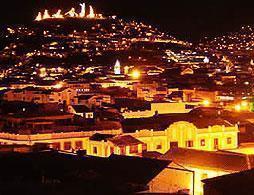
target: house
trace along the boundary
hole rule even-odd
[[[254,155],[249,155],[231,152],[223,151],[205,151],[186,148],[172,148],[158,159],[171,160],[172,162],[169,167],[165,169],[155,178],[150,182],[150,192],[155,192],[159,193],[168,192],[175,192],[179,190],[186,190],[190,192],[190,194],[195,194],[199,195],[203,194],[203,184],[201,180],[229,174],[254,168]]]
[[[226,175],[216,177],[202,180],[204,184],[204,195],[213,195],[232,194],[245,194],[245,195],[249,194],[253,194],[254,188],[253,184],[254,180],[254,169],[250,169],[252,170],[243,171]]]
[[[112,155],[110,154],[115,154],[133,156],[141,156],[142,152],[147,150],[146,149],[146,144],[133,137],[130,135],[119,135],[99,134],[97,133],[95,134],[89,138],[89,145],[90,149],[88,149],[87,154],[95,156],[102,156],[106,157]]]
[[[94,118],[94,114],[93,111],[86,106],[84,105],[71,105],[69,106],[68,107],[68,112],[73,114],[78,115],[84,118],[88,119],[92,119]]]
[[[3,99],[7,101],[17,101],[32,102],[40,104],[53,103],[64,103],[67,105],[73,104],[77,104],[77,97],[76,99],[77,94],[76,90],[69,88],[50,89],[46,89],[33,87],[26,87],[28,88],[10,90],[5,93]]]
[[[76,90],[78,94],[85,94],[90,92],[91,90],[91,88],[90,83],[79,81],[68,81],[65,86],[72,89]]]
[[[156,83],[147,83],[149,84],[143,83],[139,83],[135,85],[135,89],[137,94],[137,98],[140,99],[142,99],[148,101],[152,101],[161,97],[162,100],[168,93],[168,89],[165,87],[160,86]]]
[[[101,107],[103,103],[109,104],[111,103],[111,99],[110,95],[98,94],[85,94],[87,95],[82,95],[78,96],[78,103],[84,105],[88,106],[89,108],[94,107]]]

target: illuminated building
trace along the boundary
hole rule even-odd
[[[150,106],[151,108],[147,110],[135,110],[133,111],[128,109],[123,111],[122,114],[125,119],[138,118],[148,118],[153,116],[157,114],[161,114],[161,115],[165,114],[188,113],[193,109],[198,106],[198,102],[151,102]]]
[[[119,60],[117,60],[114,66],[114,74],[116,75],[120,75],[121,73],[121,65]]]
[[[4,95],[4,100],[11,101],[17,101],[32,102],[44,104],[47,103],[64,103],[64,102],[68,105],[73,104],[77,104],[77,97],[76,99],[77,94],[76,90],[68,88],[62,88],[57,85],[58,86],[54,89],[49,89],[47,90],[42,88],[38,88],[28,87],[21,90],[20,89],[16,89],[7,91]]]
[[[173,147],[179,147],[203,150],[208,151],[213,151],[230,149],[234,149],[238,147],[238,126],[222,126],[216,125],[207,127],[197,128],[194,124],[187,122],[181,121],[171,124],[168,128],[163,131],[143,130],[132,133],[126,133],[122,134],[122,130],[112,129],[99,132],[103,134],[123,135],[123,136],[128,135],[138,140],[146,145],[146,151],[154,151],[164,153]],[[102,157],[108,156],[112,153],[104,153],[107,151],[108,145],[104,140],[94,140],[90,143],[89,139],[96,132],[72,132],[48,134],[23,135],[19,135],[8,133],[0,133],[0,142],[7,144],[26,144],[30,145],[36,143],[48,143],[61,150],[70,151],[73,147],[75,150],[75,143],[79,141],[80,149],[86,150],[88,155],[94,155],[93,151],[97,151],[96,155],[97,157],[100,153]],[[96,145],[96,149],[91,150],[91,146],[93,149]],[[116,150],[120,151],[117,145]],[[68,147],[64,146],[68,145]]]
[[[253,155],[248,155],[224,151],[214,152],[189,149],[181,148],[174,148],[163,155],[160,159],[168,160],[172,160],[172,163],[150,182],[150,192],[159,193],[171,192],[172,193],[176,192],[179,190],[186,190],[189,194],[202,195],[203,193],[203,185],[202,180],[215,177],[222,176],[241,171],[252,169],[254,165],[253,162]]]

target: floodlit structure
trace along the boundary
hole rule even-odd
[[[43,19],[47,19],[52,17],[50,16],[48,10],[45,10],[43,15]]]
[[[85,17],[86,12],[85,7],[85,3],[81,3],[83,4],[80,4],[81,8],[81,11],[79,15],[81,18]]]
[[[116,75],[120,75],[121,73],[121,65],[119,60],[117,60],[114,66],[114,74]]]
[[[92,6],[89,6],[89,15],[86,17],[91,18],[95,18],[95,15],[94,10]]]
[[[81,8],[80,13],[77,13],[75,9],[76,8],[72,8],[64,14],[61,14],[62,9],[58,9],[58,11],[54,14],[51,16],[46,8],[45,12],[44,10],[43,16],[41,12],[39,12],[35,19],[35,21],[40,21],[45,19],[54,18],[63,18],[67,17],[76,18],[81,18],[98,19],[102,19],[104,18],[102,14],[95,14],[94,8],[90,5],[89,6],[89,13],[90,14],[86,15],[86,4],[84,3],[82,3],[80,4]]]
[[[79,15],[75,12],[75,8],[71,8],[68,12],[65,13],[65,15],[69,15],[69,17],[76,17]]]
[[[52,15],[52,18],[63,18],[63,14],[62,16],[60,8],[56,13]]]
[[[42,16],[41,12],[39,12],[35,19],[35,21],[41,21],[42,20]]]

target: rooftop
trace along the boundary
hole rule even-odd
[[[249,155],[239,154],[231,152],[221,151],[216,152],[191,149],[179,148],[173,148],[166,153],[160,157],[160,159],[169,160],[173,160],[171,161],[176,162],[179,164],[187,166],[204,168],[209,169],[213,169],[227,171],[240,171],[247,170],[253,168],[254,168],[254,155]]]

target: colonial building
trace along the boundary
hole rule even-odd
[[[142,156],[142,152],[147,150],[146,149],[146,144],[142,142],[130,135],[110,135],[104,134],[106,135],[100,134],[94,134],[93,136],[89,138],[89,148],[87,153],[94,156],[101,156],[106,157],[112,155],[110,154],[115,154],[131,156]]]
[[[162,153],[167,152],[170,148],[175,147],[198,149],[202,150],[211,151],[230,149],[234,149],[238,147],[238,127],[229,125],[229,126],[220,125],[208,126],[204,128],[199,128],[193,124],[189,122],[183,121],[179,121],[181,122],[176,122],[170,125],[166,130],[162,131],[143,130],[135,132],[136,133],[130,134],[134,137],[147,144],[147,151],[156,151]]]
[[[0,142],[3,144],[26,144],[31,145],[35,143],[47,143],[51,144],[53,148],[68,151],[80,149],[85,150],[87,154],[106,157],[112,153],[131,155],[132,147],[134,151],[133,143],[138,148],[136,153],[141,153],[143,150],[152,151],[163,153],[167,152],[170,148],[179,147],[197,149],[211,151],[230,149],[234,149],[238,147],[237,139],[238,130],[238,126],[224,126],[216,125],[200,129],[191,123],[182,121],[180,122],[176,122],[170,125],[166,130],[162,131],[144,130],[133,133],[122,133],[121,129],[106,128],[109,130],[100,131],[100,133],[109,135],[109,138],[104,138],[101,140],[94,140],[90,138],[97,132],[95,131],[57,133],[57,132],[45,134],[40,134],[24,135],[5,133],[0,133]],[[117,135],[122,135],[118,137],[114,137],[110,134]],[[115,152],[105,152],[110,150]],[[123,145],[115,144],[117,143],[121,143]]]

